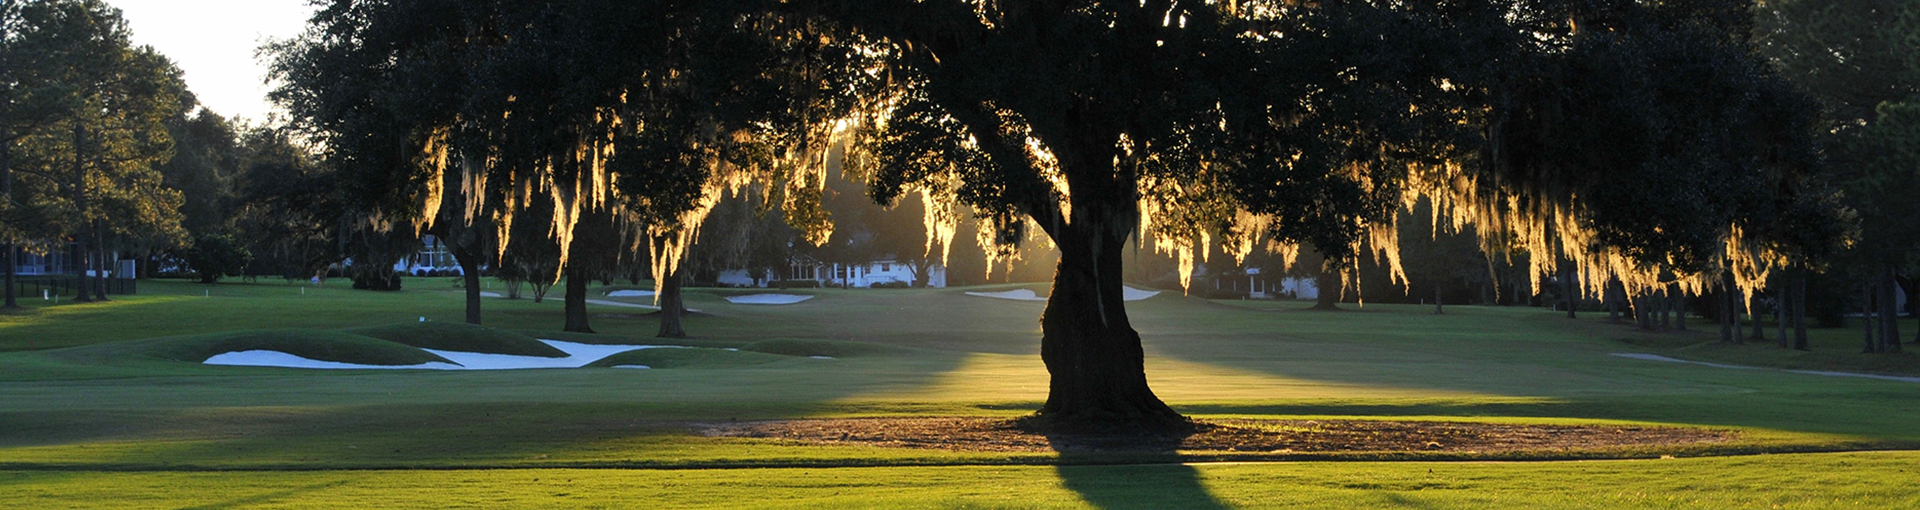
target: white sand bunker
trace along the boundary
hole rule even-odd
[[[966,292],[967,295],[997,299],[1021,301],[1046,301],[1048,297],[1040,297],[1033,291],[1029,289],[1017,289],[1015,290],[996,292]]]
[[[1701,365],[1720,368],[1751,370],[1761,370],[1766,368],[1749,366],[1712,363],[1686,360],[1651,354],[1639,353],[1612,353],[1611,356],[1642,360]],[[1920,383],[1920,377],[1908,377],[1846,372],[1802,370],[1777,369],[1784,372],[1834,377],[1852,377],[1916,383]]]
[[[1033,291],[1029,289],[1017,289],[1001,292],[965,292],[971,296],[1020,301],[1047,301],[1047,297],[1039,296]],[[1139,301],[1153,297],[1161,293],[1161,291],[1149,291],[1128,286],[1123,288],[1124,292],[1123,300],[1128,301]]]
[[[322,369],[423,369],[446,370],[486,370],[552,368],[578,368],[618,353],[643,349],[666,348],[688,348],[683,346],[643,345],[601,345],[549,340],[540,341],[569,354],[561,358],[478,353],[425,349],[457,364],[432,362],[416,365],[389,366],[353,364],[315,360],[276,351],[260,350],[229,352],[213,356],[202,362],[209,365],[252,366]]]
[[[805,295],[775,294],[755,294],[751,295],[724,297],[728,301],[735,304],[776,305],[796,304],[811,299],[815,296]]]
[[[617,290],[607,293],[607,296],[612,297],[652,297],[655,293],[651,291],[637,290]]]
[[[459,370],[465,367],[439,362],[432,362],[416,365],[365,365],[315,360],[277,351],[265,350],[250,350],[218,354],[207,359],[203,363],[209,365],[244,366],[257,366],[318,369],[424,369]]]

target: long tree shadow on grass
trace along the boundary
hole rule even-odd
[[[1090,505],[1106,510],[1183,508],[1192,509],[1227,509],[1227,505],[1213,497],[1201,481],[1199,473],[1194,467],[1179,463],[1177,449],[1187,436],[1183,435],[1150,436],[1128,435],[1110,437],[1047,433],[1049,446],[1060,454],[1055,470],[1064,487],[1077,493]],[[1114,458],[1103,451],[1118,447],[1134,454],[1128,457],[1131,462],[1149,462],[1164,459],[1165,463],[1121,465],[1093,465],[1099,462],[1112,462]]]
[[[181,508],[177,510],[218,510],[258,506],[282,499],[307,493],[329,489],[346,484],[346,480],[332,481],[292,488],[266,493],[236,498],[220,502]]]
[[[1077,493],[1090,505],[1106,510],[1183,508],[1188,509],[1225,509],[1230,507],[1213,496],[1202,483],[1199,472],[1192,466],[1180,464],[1158,464],[1152,465],[1097,466],[1089,465],[1059,465],[1054,469],[1065,487]]]

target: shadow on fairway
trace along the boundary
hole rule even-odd
[[[178,510],[216,510],[257,506],[290,497],[331,488],[346,484],[346,480],[333,481],[292,488],[268,493],[237,498],[221,502],[189,507],[184,507]]]
[[[1090,505],[1106,510],[1183,508],[1188,509],[1225,509],[1230,507],[1214,497],[1203,484],[1197,470],[1191,466],[1179,464],[1108,466],[1055,466],[1064,487],[1075,492]],[[1062,460],[1070,462],[1072,456],[1063,454]]]
[[[1090,505],[1103,509],[1150,509],[1173,508],[1202,509],[1224,509],[1228,506],[1214,498],[1201,482],[1199,473],[1193,466],[1179,464],[1177,449],[1186,436],[1171,436],[1154,439],[1144,439],[1132,435],[1115,438],[1072,436],[1049,433],[1047,437],[1051,447],[1061,455],[1055,469],[1064,487],[1077,493]],[[1098,455],[1109,442],[1120,442],[1129,450],[1145,449],[1135,462],[1166,458],[1166,464],[1143,464],[1112,466],[1078,465],[1087,462],[1112,461]]]

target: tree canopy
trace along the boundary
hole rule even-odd
[[[565,265],[576,225],[589,214],[610,214],[628,238],[652,243],[656,282],[670,274],[723,192],[755,188],[814,243],[826,239],[833,219],[819,204],[831,159],[867,180],[870,198],[886,205],[917,192],[927,205],[929,249],[944,251],[962,217],[977,216],[991,255],[1008,256],[1030,228],[1042,232],[1062,254],[1043,321],[1042,355],[1054,379],[1043,414],[1065,425],[1122,422],[1173,427],[1184,421],[1150,392],[1122,298],[1122,246],[1146,241],[1191,265],[1220,244],[1236,255],[1313,247],[1341,267],[1370,254],[1398,271],[1396,212],[1427,197],[1455,231],[1471,225],[1486,247],[1527,249],[1537,277],[1570,260],[1594,290],[1615,278],[1639,289],[1662,285],[1665,273],[1698,290],[1731,273],[1738,285],[1755,286],[1771,266],[1807,244],[1798,234],[1833,217],[1807,182],[1818,167],[1812,103],[1785,86],[1755,53],[1748,4],[1739,0],[1422,2],[885,0],[460,2],[339,0],[326,4],[306,36],[277,48],[278,96],[326,149],[363,224],[377,229],[428,226],[448,192],[470,197],[467,220],[486,215],[509,251],[518,222],[545,222]]]

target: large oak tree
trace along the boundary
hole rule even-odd
[[[1614,279],[1647,289],[1669,272],[1698,290],[1727,272],[1748,287],[1774,260],[1787,219],[1801,217],[1800,177],[1814,169],[1804,113],[1750,52],[1740,1],[1289,2],[924,0],[394,2],[338,0],[322,11],[307,39],[283,49],[279,69],[290,85],[280,94],[328,146],[368,214],[394,223],[428,224],[447,190],[442,175],[458,171],[504,233],[520,221],[550,222],[562,265],[581,217],[615,210],[654,244],[655,279],[666,279],[721,193],[755,183],[811,240],[825,239],[832,219],[818,201],[830,156],[841,153],[882,204],[919,192],[928,206],[929,236],[944,245],[961,217],[976,216],[995,256],[1036,228],[1061,250],[1053,291],[1043,314],[1041,352],[1053,380],[1041,415],[1061,427],[1181,429],[1187,422],[1151,392],[1144,371],[1144,352],[1122,300],[1123,247],[1151,243],[1190,264],[1222,243],[1234,254],[1312,245],[1339,268],[1369,254],[1398,271],[1396,210],[1426,196],[1457,229],[1471,223],[1488,247],[1527,249],[1538,273],[1564,258],[1580,266],[1589,288]],[[530,215],[528,205],[545,201],[552,210]]]

